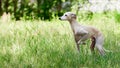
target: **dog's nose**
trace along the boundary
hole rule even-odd
[[[59,19],[60,20],[61,20],[60,16]]]

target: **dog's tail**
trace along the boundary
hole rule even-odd
[[[96,38],[96,42],[95,46],[98,50],[101,55],[105,55],[105,51],[103,45],[104,42],[104,38],[102,34],[101,34]]]

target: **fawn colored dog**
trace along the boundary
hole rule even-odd
[[[81,25],[76,21],[76,14],[75,14],[71,12],[66,12],[66,13],[58,19],[62,20],[66,20],[69,21],[70,24],[73,32],[74,36],[78,51],[80,51],[79,45],[84,43],[86,41],[84,40],[91,39],[92,41],[90,48],[92,52],[94,51],[94,47],[96,47],[101,55],[104,55],[105,53],[103,47],[104,38],[101,32],[95,28],[94,27]]]

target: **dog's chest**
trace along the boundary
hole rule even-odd
[[[88,33],[84,28],[78,27],[74,27],[73,31],[75,35],[82,35],[86,33]]]

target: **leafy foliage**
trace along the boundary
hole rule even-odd
[[[30,19],[32,18],[39,19],[39,18],[43,20],[51,20],[53,16],[58,16],[62,14],[67,9],[70,9],[71,8],[71,4],[69,4],[69,6],[65,9],[62,9],[63,8],[62,5],[62,4],[67,2],[67,1],[71,3],[73,0],[64,0],[66,1],[60,0],[0,0],[0,11],[1,9],[0,14],[1,16],[4,12],[9,13],[13,15],[13,18],[17,19],[15,20],[20,20],[22,16],[23,17],[26,19]]]

